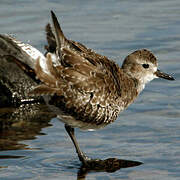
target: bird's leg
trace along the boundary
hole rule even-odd
[[[66,124],[65,123],[65,128],[71,139],[76,149],[76,151],[78,155],[80,161],[85,165],[87,165],[87,161],[90,161],[90,158],[89,158],[81,151],[77,141],[74,134],[74,128],[73,128],[70,126]]]

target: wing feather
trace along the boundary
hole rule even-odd
[[[42,84],[43,85],[39,85],[37,86],[28,93],[30,95],[42,96],[43,95],[51,95],[58,94],[62,95],[62,91],[59,89],[50,87],[46,85]]]

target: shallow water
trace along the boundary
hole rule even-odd
[[[152,50],[158,58],[160,69],[166,72],[172,73],[177,80],[173,82],[157,79],[146,86],[146,88],[136,102],[120,115],[116,122],[99,131],[91,132],[83,132],[77,129],[77,138],[83,150],[91,157],[104,159],[110,157],[139,161],[144,163],[143,165],[119,170],[113,173],[97,172],[88,173],[86,179],[106,179],[104,180],[115,179],[151,180],[153,179],[174,180],[180,178],[180,112],[179,108],[180,90],[180,75],[179,71],[180,43],[180,0],[165,0],[149,1],[131,0],[121,1],[116,0],[110,1],[105,0],[99,1],[85,1],[79,0],[75,1],[39,0],[40,1],[31,0],[27,1],[23,0],[16,1],[6,0],[1,0],[0,5],[0,33],[10,33],[16,36],[20,40],[27,42],[36,47],[43,52],[43,48],[46,43],[44,29],[45,24],[50,21],[50,9],[55,11],[67,37],[80,42],[113,59],[120,65],[127,54],[137,49],[144,48]],[[80,165],[70,140],[64,129],[63,124],[56,119],[52,119],[51,124],[53,125],[42,129],[33,137],[21,138],[19,144],[26,148],[19,148],[11,147],[12,150],[0,151],[0,179],[76,179]],[[4,134],[10,139],[12,136]],[[19,132],[20,135],[24,133]]]

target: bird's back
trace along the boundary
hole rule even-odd
[[[126,108],[129,104],[133,102],[138,93],[136,88],[137,82],[126,74],[123,71],[117,64],[106,57],[98,54],[79,43],[72,41],[66,39],[62,33],[63,44],[60,48],[58,63],[54,64],[52,61],[52,53],[55,53],[57,45],[49,24],[46,28],[47,34],[47,38],[49,45],[45,48],[48,50],[46,64],[48,72],[45,72],[38,59],[37,61],[35,69],[37,77],[41,80],[42,84],[35,88],[31,93],[41,95],[50,95],[46,99],[51,106],[56,110],[59,117],[67,124],[85,129],[92,129],[104,126],[114,121],[120,112]]]

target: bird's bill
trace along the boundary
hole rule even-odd
[[[167,74],[163,72],[162,72],[158,69],[155,73],[156,76],[160,78],[162,78],[168,80],[175,80],[173,77],[168,74]]]

